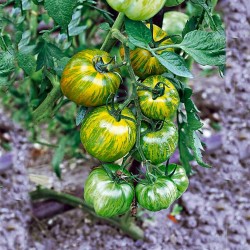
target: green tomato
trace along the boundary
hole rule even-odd
[[[160,130],[156,131],[149,131],[147,125],[143,124],[142,123],[141,131],[142,135],[140,139],[140,144],[145,158],[153,164],[156,165],[168,160],[169,158],[174,152],[177,146],[178,142],[178,133],[177,129],[175,125],[172,121],[166,121],[168,122],[164,122],[164,124]],[[142,160],[138,151],[136,151],[136,152],[133,156],[136,160],[140,161]]]
[[[165,6],[169,7],[176,6],[184,2],[186,0],[166,0],[165,5]]]
[[[114,9],[119,12],[123,12],[126,16],[132,20],[140,21],[149,19],[159,12],[162,8],[164,6],[165,0],[156,0],[158,1],[152,0],[107,0],[107,3]]]
[[[181,12],[173,11],[169,11],[164,14],[162,29],[170,35],[181,35],[187,21],[188,21],[189,17],[185,14]]]
[[[121,158],[127,154],[133,147],[135,143],[136,139],[136,127],[135,118],[131,110],[127,108],[123,109],[121,113],[124,117],[119,120],[119,121],[108,112],[106,106],[102,106],[94,109],[90,112],[85,117],[81,126],[80,135],[81,141],[84,147],[89,154],[103,162],[112,162],[117,160]],[[127,116],[130,119],[126,119]]]
[[[142,111],[144,115],[152,119],[157,120],[171,119],[175,115],[180,101],[178,92],[173,84],[168,80],[162,76],[158,75],[154,75],[156,76],[151,76],[145,79],[142,83],[143,85],[152,89],[156,88],[159,83],[159,88],[164,88],[162,95],[155,98],[153,93],[148,90],[139,90],[137,91],[139,99],[140,106]]]
[[[111,217],[123,214],[129,210],[134,196],[134,189],[133,184],[129,181],[125,179],[131,176],[129,172],[125,170],[122,170],[120,166],[115,164],[105,164],[105,167],[109,169],[109,174],[103,166],[99,166],[92,171],[88,177],[85,183],[84,190],[84,199],[89,205],[93,206],[95,211],[97,215],[104,217]]]
[[[186,173],[185,169],[181,166],[176,164],[169,164],[167,170],[168,170],[168,174],[170,174],[174,171],[173,175],[168,177],[174,182],[174,183],[176,186],[178,191],[178,195],[177,198],[179,198],[187,189],[189,185],[189,180],[186,174]],[[164,165],[162,165],[158,168],[162,171],[162,175],[166,174],[165,173],[166,166]],[[174,170],[175,168],[175,172]]]
[[[151,211],[159,211],[159,210],[168,208],[175,200],[178,194],[178,192],[176,186],[169,178],[165,177],[159,177],[152,183],[139,183],[136,187],[136,197],[139,204],[144,208]]]

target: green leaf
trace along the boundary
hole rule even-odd
[[[81,106],[78,111],[77,113],[76,120],[76,126],[79,126],[82,122],[87,112],[88,108],[83,106]]]
[[[19,52],[17,55],[17,61],[20,68],[22,68],[27,75],[31,75],[35,72],[36,68],[36,62],[35,58],[31,54],[27,54]]]
[[[0,56],[1,60],[0,61],[0,76],[3,77],[8,76],[10,72],[14,71],[15,67],[14,60],[14,56],[8,51],[3,51],[5,52],[0,52]]]
[[[203,124],[200,120],[199,116],[194,112],[187,112],[187,121],[190,129],[194,131],[196,130],[200,130],[198,129],[202,128]]]
[[[22,0],[22,9],[25,10],[30,10],[31,8],[31,0]]]
[[[76,5],[77,1],[78,0],[45,0],[44,8],[48,11],[49,16],[51,16],[57,24],[59,24],[63,29],[67,29],[68,25],[70,22],[72,17],[73,11]]]
[[[127,18],[125,20],[125,28],[129,38],[129,41],[133,44],[138,47],[145,48],[151,43],[153,42],[152,39],[152,35],[150,29],[149,29],[140,21],[133,21]]]
[[[54,171],[57,176],[57,177],[61,179],[61,173],[60,164],[63,160],[65,153],[65,148],[66,142],[68,138],[66,137],[62,137],[62,138],[59,142],[58,148],[56,149],[52,159],[52,166]]]
[[[195,159],[200,166],[207,168],[211,168],[211,166],[206,163],[202,160],[202,155],[201,150],[203,150],[203,148],[200,139],[197,134],[197,133],[193,131],[189,131],[189,144],[191,148],[193,151]]]
[[[182,32],[182,37],[183,37],[188,33],[197,29],[197,26],[199,18],[200,17],[194,16],[190,18],[185,25],[185,26]]]
[[[43,40],[38,43],[34,52],[36,54],[38,53],[37,61],[37,65],[36,70],[37,71],[43,68],[44,67],[49,68],[53,68],[54,66],[54,62],[53,58],[60,59],[65,56],[64,55],[63,52],[57,47],[55,45],[45,41],[46,40]]]
[[[56,73],[60,78],[61,76],[63,71],[66,65],[70,59],[71,58],[65,57],[61,58],[61,59],[57,61],[57,66],[55,68]]]
[[[217,66],[225,64],[226,58],[225,49],[226,45],[226,41],[225,36],[220,34],[217,32],[209,32],[197,30],[196,31],[192,31],[186,34],[182,42],[178,46],[190,55],[196,61],[202,65],[213,65]]]
[[[68,27],[69,33],[68,31],[70,37],[71,36],[75,36],[80,34],[85,30],[86,30],[88,26],[87,25],[81,26],[77,26],[80,24],[81,20],[81,10],[79,10],[77,11],[73,14],[71,22],[70,22]]]
[[[189,78],[193,78],[193,77],[191,73],[187,67],[185,62],[183,58],[177,54],[173,52],[169,52],[167,51],[159,55],[155,53],[152,54],[158,59],[160,63],[170,71],[176,75]]]

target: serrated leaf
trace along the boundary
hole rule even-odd
[[[68,138],[67,137],[63,137],[59,142],[58,148],[56,149],[52,159],[52,166],[54,171],[57,176],[57,177],[61,179],[61,172],[60,165],[64,157],[65,153],[65,148],[66,142]]]
[[[191,73],[187,67],[185,62],[183,58],[177,54],[173,52],[169,52],[167,51],[159,55],[155,53],[152,54],[158,59],[160,63],[170,71],[176,75],[189,78],[193,78],[192,74]]]
[[[78,111],[77,113],[76,120],[76,126],[79,126],[82,122],[87,112],[88,108],[83,106],[81,106]]]
[[[183,37],[188,33],[192,31],[196,30],[198,22],[199,17],[195,16],[194,16],[190,18],[185,25],[185,26],[182,32],[182,37]]]
[[[45,0],[44,6],[45,8],[48,12],[49,16],[51,16],[57,24],[59,24],[63,29],[67,29],[68,25],[70,22],[72,17],[73,11],[76,5],[77,1],[78,0]]]
[[[200,130],[198,129],[202,128],[203,124],[200,120],[199,116],[194,112],[187,112],[187,120],[189,128],[194,131],[196,130]]]
[[[182,42],[178,46],[191,56],[196,61],[202,65],[212,65],[217,66],[225,64],[226,58],[225,49],[226,45],[226,41],[225,36],[220,34],[217,32],[209,32],[197,30],[196,31],[192,31],[186,34]]]
[[[76,11],[73,15],[72,18],[72,19],[68,26],[69,36],[75,36],[80,34],[85,30],[86,30],[88,26],[87,25],[81,26],[77,26],[80,24],[81,20],[81,10]]]
[[[8,51],[3,51],[5,52],[0,52],[0,56],[1,60],[0,61],[0,76],[3,77],[8,76],[10,72],[14,71],[15,67],[14,60],[14,56]]]
[[[24,49],[22,48],[28,45],[30,41],[31,37],[31,31],[28,30],[22,33],[22,37],[19,43],[18,44],[18,50],[22,51],[20,50]]]
[[[36,61],[34,57],[30,54],[26,54],[19,52],[17,55],[17,61],[20,68],[22,68],[27,75],[31,75],[35,72],[36,68]]]
[[[49,68],[53,68],[54,66],[54,62],[53,58],[60,59],[63,57],[64,57],[64,53],[57,47],[53,44],[49,43],[44,40],[43,40],[38,43],[34,52],[36,54],[38,53],[37,61],[37,65],[36,70],[37,71],[43,68],[44,67]]]
[[[61,59],[57,61],[57,67],[55,67],[56,74],[60,77],[61,77],[63,70],[70,59],[71,58],[65,57],[61,58]]]
[[[150,29],[149,29],[140,21],[133,21],[127,18],[125,20],[125,28],[130,42],[136,46],[138,47],[145,48],[147,47],[147,45],[153,42],[152,39],[152,35]]]
[[[203,148],[200,139],[196,133],[197,132],[191,131],[189,131],[189,136],[190,144],[189,144],[191,148],[193,151],[195,159],[200,166],[207,168],[211,168],[211,166],[206,163],[202,160],[202,155],[201,150],[203,150]]]

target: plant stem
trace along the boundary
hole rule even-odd
[[[155,48],[151,48],[152,51],[155,52],[157,51],[166,49],[171,48],[179,48],[179,44],[169,44],[171,45],[166,45]]]
[[[122,27],[125,15],[123,14],[125,13],[119,13],[113,25],[105,39],[104,43],[102,44],[101,49],[102,50],[109,52],[116,40],[112,38],[112,30],[114,29],[118,29],[119,31]]]
[[[94,211],[92,207],[87,204],[82,199],[75,196],[69,194],[56,192],[56,191],[44,188],[38,188],[37,190],[30,193],[31,198],[32,200],[45,199],[51,199],[55,200],[64,204],[67,204],[73,207],[80,208],[84,211],[90,214],[94,217],[98,219],[108,223],[122,230],[127,234],[134,239],[143,239],[144,235],[142,229],[137,226],[132,220],[124,219],[121,217],[106,218],[98,216]]]

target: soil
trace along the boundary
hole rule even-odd
[[[32,205],[29,198],[28,192],[34,189],[34,184],[28,177],[38,178],[45,186],[71,193],[83,185],[84,180],[95,162],[90,159],[76,161],[72,159],[64,162],[62,166],[64,179],[60,181],[55,177],[48,165],[51,156],[46,147],[40,147],[28,143],[26,132],[12,123],[9,117],[0,108],[0,134],[12,143],[12,150],[11,155],[13,164],[7,166],[3,163],[7,153],[0,147],[0,185],[3,186],[0,190],[0,249],[6,250],[27,249],[47,250],[62,249],[78,250],[115,249],[142,249],[159,250],[163,249],[222,250],[245,250],[250,249],[250,172],[248,167],[250,163],[250,68],[250,16],[248,0],[227,0],[220,1],[219,8],[224,11],[227,34],[227,73],[225,79],[215,76],[206,77],[199,75],[190,83],[193,87],[195,92],[195,101],[201,111],[205,127],[204,136],[208,137],[216,133],[211,127],[212,123],[220,123],[221,127],[222,146],[215,151],[205,154],[205,159],[214,167],[210,169],[193,166],[196,172],[190,179],[190,185],[188,190],[176,203],[184,208],[176,218],[176,222],[169,218],[172,208],[155,213],[146,212],[141,210],[138,222],[145,232],[145,240],[134,240],[125,235],[118,229],[95,220],[87,214],[78,209],[71,210],[47,219],[39,220],[32,215]],[[200,74],[196,65],[194,75]]]

